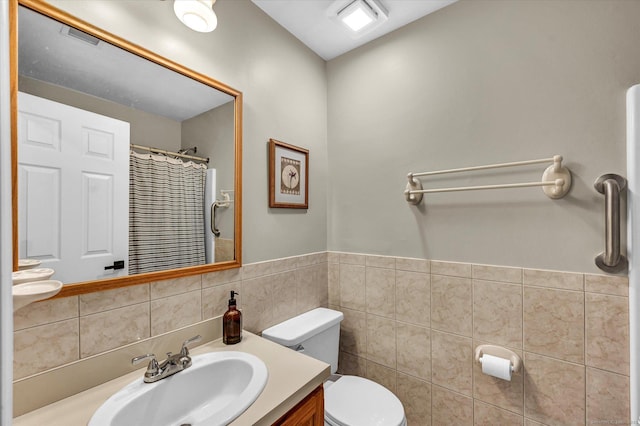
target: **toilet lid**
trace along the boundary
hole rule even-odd
[[[391,392],[384,387],[370,380],[354,376],[343,376],[325,390],[325,416],[332,422],[340,425],[359,426],[400,426],[404,419],[404,409],[398,398]]]

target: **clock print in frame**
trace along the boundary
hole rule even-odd
[[[269,207],[276,208],[291,208],[308,209],[308,188],[309,150],[285,143],[274,139],[269,139]]]

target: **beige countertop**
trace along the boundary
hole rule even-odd
[[[281,346],[250,333],[243,331],[243,340],[239,344],[227,346],[219,339],[195,348],[190,352],[194,355],[215,351],[233,350],[245,352],[255,355],[265,362],[269,375],[267,383],[259,398],[239,417],[230,424],[235,426],[254,425],[270,425],[293,407],[328,377],[330,373],[329,365]],[[130,382],[142,377],[146,368],[142,368],[110,381],[25,414],[14,419],[13,426],[85,426],[93,414],[108,398]]]

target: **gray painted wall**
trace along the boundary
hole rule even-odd
[[[173,1],[101,0],[84,1],[72,0],[52,0],[52,4],[70,13],[159,54],[219,80],[244,93],[243,200],[243,263],[252,262],[326,250],[327,186],[326,118],[327,98],[325,62],[276,23],[248,0],[218,0],[214,8],[218,18],[218,28],[212,33],[197,33],[182,25],[173,14]],[[270,137],[310,149],[310,198],[308,211],[294,211],[268,208],[267,143]]]
[[[595,272],[592,259],[603,248],[603,198],[592,189],[593,181],[602,173],[613,172],[625,175],[625,90],[640,79],[640,58],[635,47],[640,31],[633,19],[640,15],[639,1],[461,1],[326,64],[247,0],[219,0],[215,7],[220,26],[212,34],[199,34],[186,29],[173,17],[171,2],[99,1],[86,2],[57,0],[52,3],[132,41],[233,86],[244,92],[244,262],[252,262],[327,249],[333,250],[528,267]],[[573,172],[574,186],[567,198],[552,202],[536,189],[429,195],[421,208],[407,205],[402,196],[408,172],[548,157],[560,153]],[[270,137],[310,149],[310,208],[307,212],[268,209],[267,142]],[[424,185],[446,186],[539,180],[545,166],[532,166],[526,168],[440,177]]]
[[[588,272],[597,271],[592,260],[604,247],[604,198],[593,190],[593,181],[604,172],[626,175],[625,150],[625,90],[640,81],[640,57],[638,53],[640,1],[467,1],[463,0],[328,63],[329,250]],[[573,188],[566,198],[552,202],[538,188],[426,195],[421,207],[408,206],[403,197],[407,173],[549,157],[560,153],[573,173]],[[441,176],[423,180],[425,188],[539,180],[545,167],[540,165],[490,172]]]
[[[182,123],[182,148],[186,149],[195,146],[199,147],[196,155],[209,158],[208,167],[216,169],[216,191],[215,198],[222,200],[221,190],[233,190],[235,177],[234,168],[234,129],[233,125],[234,109],[234,102],[227,103],[187,120]],[[216,216],[216,225],[221,233],[219,238],[234,239],[234,209],[235,203],[230,203],[228,208],[218,208]],[[234,200],[234,193],[229,196]]]

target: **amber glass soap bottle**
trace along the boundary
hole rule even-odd
[[[240,342],[242,338],[242,314],[237,308],[236,300],[234,296],[240,294],[232,290],[230,293],[230,298],[228,304],[228,309],[223,316],[223,343],[228,344],[235,344]]]

